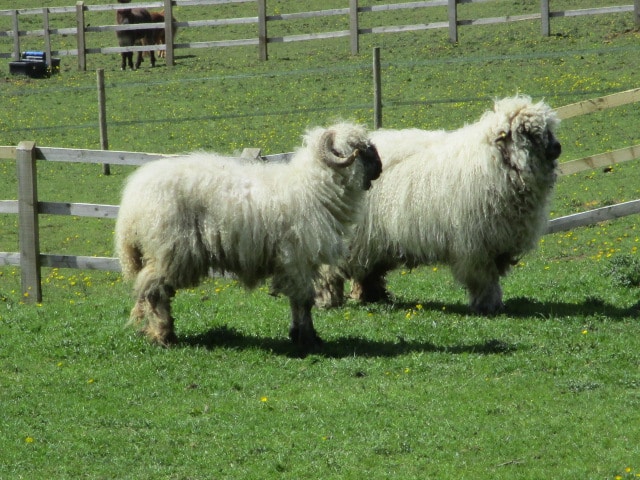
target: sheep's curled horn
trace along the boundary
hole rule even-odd
[[[327,165],[333,168],[345,168],[351,165],[355,160],[359,154],[358,148],[356,149],[347,157],[341,157],[335,154],[333,150],[333,145],[335,137],[335,131],[329,130],[324,133],[320,139],[320,143],[323,149],[322,157]]]

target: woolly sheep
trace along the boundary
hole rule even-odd
[[[344,303],[344,277],[352,279],[351,297],[368,302],[388,299],[384,274],[402,264],[409,266],[439,262],[450,265],[454,277],[468,290],[471,310],[488,315],[502,308],[502,292],[499,281],[524,253],[534,248],[547,223],[548,207],[556,176],[555,168],[562,149],[554,134],[559,122],[555,112],[543,102],[533,103],[528,96],[518,95],[496,101],[493,111],[485,112],[477,122],[451,132],[413,129],[375,131],[369,136],[379,152],[383,165],[383,173],[366,197],[364,218],[356,227],[350,245],[350,255],[341,272],[333,268],[323,268],[322,278],[317,284],[317,306],[335,306]]]
[[[140,331],[152,341],[166,346],[177,341],[170,303],[178,289],[197,285],[210,269],[235,274],[241,283],[250,288],[272,276],[274,288],[289,297],[292,317],[289,333],[291,340],[305,351],[321,345],[321,341],[314,329],[311,313],[314,297],[313,283],[321,264],[336,264],[347,253],[343,237],[357,219],[364,193],[381,172],[380,160],[364,127],[344,122],[326,129],[316,128],[306,133],[303,146],[296,151],[289,163],[272,163],[225,158],[215,154],[201,153],[150,162],[132,174],[125,185],[115,231],[115,242],[124,277],[134,282],[135,305],[131,312],[131,323],[142,324]]]

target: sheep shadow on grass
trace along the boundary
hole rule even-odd
[[[395,357],[414,352],[422,352],[460,354],[468,353],[480,355],[491,355],[508,354],[516,351],[516,346],[497,339],[489,339],[484,342],[462,345],[441,346],[429,342],[409,341],[400,338],[396,341],[380,341],[350,336],[341,338],[325,339],[323,347],[312,354],[328,358],[365,357]],[[291,357],[301,357],[306,356],[286,338],[266,338],[247,335],[233,328],[225,326],[220,326],[199,334],[179,337],[179,347],[185,348],[196,347],[202,347],[208,349],[224,348],[239,349],[261,349],[279,355]]]
[[[493,316],[501,316],[519,319],[534,317],[545,318],[576,316],[586,316],[601,315],[614,320],[621,320],[627,318],[638,318],[640,314],[640,301],[631,306],[623,307],[614,305],[596,297],[588,297],[580,302],[575,302],[541,301],[524,297],[514,297],[505,301],[504,308]],[[434,301],[422,301],[418,300],[412,301],[398,299],[386,304],[384,308],[396,310],[407,310],[414,309],[419,303],[425,311],[437,311],[453,315],[473,315],[467,304],[459,303],[450,303]]]

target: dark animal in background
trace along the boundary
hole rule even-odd
[[[135,30],[115,31],[120,47],[127,47],[137,45],[150,45],[154,44],[153,35],[155,29],[147,29],[143,30]],[[121,25],[148,23],[152,23],[152,17],[150,13],[147,9],[141,8],[129,9],[120,9],[116,10],[116,24]],[[126,70],[127,64],[133,71],[133,52],[121,52],[122,62],[121,69]],[[138,52],[135,68],[138,69],[143,60],[142,52]],[[150,56],[151,66],[155,67],[155,55],[153,51],[149,51]],[[118,0],[119,3],[130,3],[130,0]]]
[[[166,44],[165,29],[163,28],[152,29],[152,45],[162,45]],[[165,14],[164,10],[157,12],[150,12],[152,23],[157,23],[165,21]],[[173,24],[172,25],[172,30],[174,38],[178,28],[174,26],[176,19],[172,17]],[[164,50],[158,50],[157,53],[158,57],[163,58],[165,57],[166,51]]]

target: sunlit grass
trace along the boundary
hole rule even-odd
[[[299,359],[287,338],[289,307],[285,298],[269,296],[268,284],[248,293],[231,278],[214,278],[178,293],[173,306],[179,345],[171,350],[153,347],[125,326],[133,303],[129,287],[117,273],[53,268],[42,269],[43,303],[33,304],[22,293],[19,267],[0,266],[0,426],[0,478],[439,478],[507,479],[572,478],[630,479],[639,477],[640,343],[637,268],[640,237],[635,216],[545,236],[536,251],[523,257],[503,283],[506,311],[490,319],[469,314],[465,293],[444,265],[397,270],[388,277],[394,303],[362,306],[350,301],[343,309],[312,312],[325,350]],[[362,37],[360,56],[351,56],[345,39],[270,46],[270,61],[260,63],[254,48],[178,50],[176,66],[121,73],[117,56],[90,55],[88,72],[77,72],[73,58],[63,58],[62,73],[42,81],[10,76],[2,79],[0,143],[5,146],[32,139],[40,146],[99,148],[95,68],[105,68],[110,149],[169,153],[203,149],[234,153],[245,147],[261,147],[266,154],[293,150],[307,127],[344,118],[372,124],[371,47],[382,46],[384,121],[386,127],[456,128],[477,118],[498,97],[525,92],[557,106],[639,86],[632,57],[637,51],[638,33],[629,14],[592,17],[553,19],[553,37],[541,38],[537,22],[460,28],[460,44],[450,45],[445,31]],[[636,161],[605,170],[586,171],[559,179],[551,210],[552,218],[640,198],[640,172]],[[133,168],[112,166],[112,176],[103,176],[99,165],[38,162],[39,200],[117,204],[123,181]],[[637,104],[564,121],[560,130],[564,161],[640,143]],[[113,256],[113,220],[44,216],[40,216],[42,252],[75,255]],[[494,16],[530,12],[533,2],[500,1],[460,6],[462,15]],[[0,215],[0,251],[18,251],[16,215]],[[17,199],[14,162],[0,160],[0,199]],[[269,2],[275,12],[339,7],[338,0],[321,5],[311,0],[300,3]],[[178,41],[201,41],[209,34],[202,29],[179,32]],[[557,0],[552,8],[587,8],[583,0]],[[177,8],[176,17],[192,11],[195,19],[212,18],[209,10]],[[221,17],[243,16],[228,5],[214,7]],[[416,23],[409,10],[389,23]],[[112,34],[89,40],[111,46]],[[324,26],[343,29],[337,18]],[[95,25],[112,20],[96,14]],[[286,35],[294,24],[277,26]],[[241,30],[214,35],[245,35]],[[622,3],[610,0],[589,6]]]

